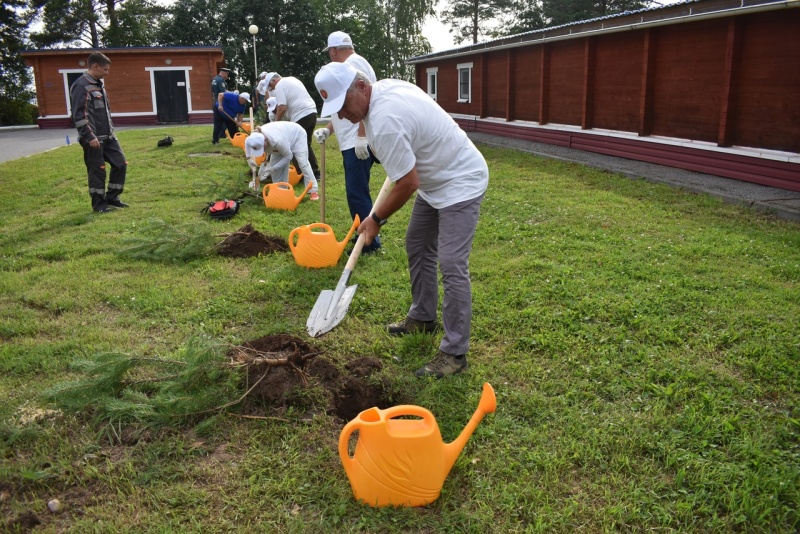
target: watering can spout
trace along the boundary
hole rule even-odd
[[[445,473],[448,473],[454,464],[470,437],[486,414],[495,412],[496,408],[496,398],[495,393],[492,387],[489,383],[484,383],[482,393],[478,407],[465,427],[457,438],[449,444],[444,444],[444,453]]]

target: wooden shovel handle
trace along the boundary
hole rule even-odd
[[[363,248],[365,240],[365,236],[360,234],[345,267],[345,271],[351,271],[353,270]],[[377,208],[385,199],[389,192],[392,183],[388,176],[387,176],[373,204],[373,206],[370,212],[370,216],[375,212]]]

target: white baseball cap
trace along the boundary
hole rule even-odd
[[[264,149],[265,139],[264,135],[258,132],[251,133],[245,141],[245,152],[246,158],[259,157],[264,155]]]
[[[268,112],[271,112],[276,108],[277,104],[277,98],[275,97],[269,97],[266,101],[267,108]]]
[[[251,101],[249,93],[245,92],[243,92],[238,95],[239,97],[245,99],[249,104]]]
[[[355,78],[358,71],[353,67],[346,63],[331,62],[322,67],[315,76],[315,85],[319,92],[323,100],[323,104],[320,117],[325,117],[337,113],[342,107],[344,103],[347,91]]]
[[[276,76],[278,76],[278,73],[276,72],[270,72],[266,74],[265,81],[266,81],[268,85],[270,81]]]
[[[323,50],[326,51],[332,47],[347,46],[353,46],[352,40],[350,36],[346,33],[341,31],[335,31],[328,36],[327,47]]]
[[[262,72],[259,74],[259,78],[261,79],[264,78],[267,74],[267,72]]]

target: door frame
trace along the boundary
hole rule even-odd
[[[190,66],[170,66],[168,67],[146,67],[145,70],[149,72],[151,88],[152,109],[153,113],[157,115],[157,107],[155,81],[155,71],[184,71],[185,75],[187,108],[187,116],[193,112],[192,106],[190,78],[189,72],[193,68]]]

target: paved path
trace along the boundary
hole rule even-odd
[[[785,219],[800,221],[800,193],[766,186],[637,161],[561,147],[478,133],[470,132],[469,136],[477,143],[512,148],[545,157],[575,162],[620,173],[633,178],[665,183],[692,191],[706,193],[732,203],[772,212]],[[43,129],[34,126],[24,127],[0,128],[0,163],[47,151],[66,144],[66,135],[74,144],[76,137],[76,129]],[[129,129],[180,127],[175,125],[168,126],[120,127],[118,131]]]
[[[494,146],[512,148],[545,157],[580,163],[593,167],[621,173],[631,178],[663,183],[693,191],[706,193],[724,200],[729,203],[743,205],[766,211],[770,211],[782,218],[800,221],[800,192],[796,192],[772,187],[638,161],[562,147],[479,133],[469,132],[469,136],[474,142]]]
[[[77,132],[75,128],[63,129],[39,129],[37,125],[28,127],[8,127],[0,128],[0,163],[47,151],[65,145],[67,136],[69,136],[71,143],[75,144],[77,139]],[[144,127],[126,126],[114,128],[117,132],[129,129],[162,128],[175,127],[175,124],[165,126],[148,126]]]

